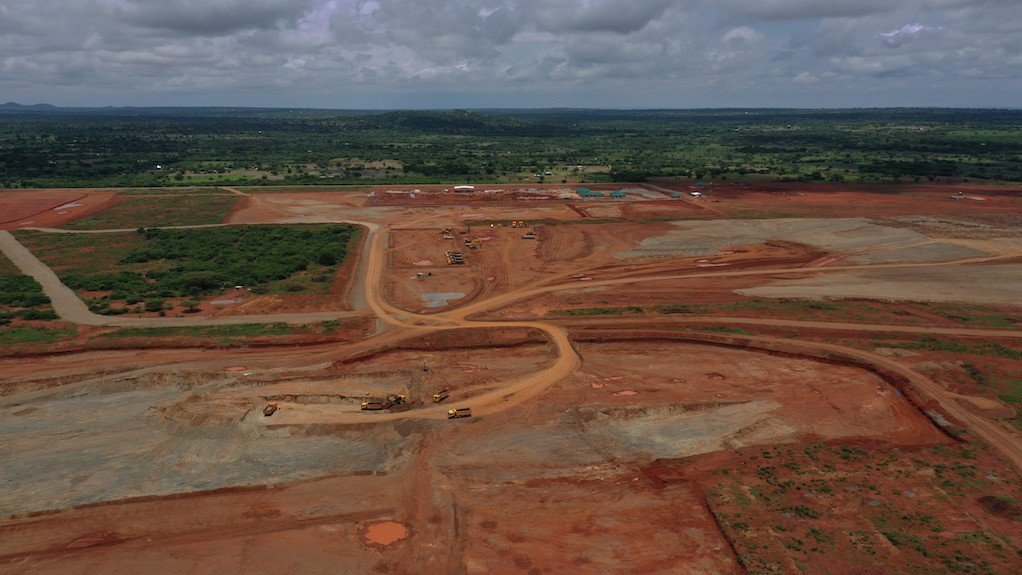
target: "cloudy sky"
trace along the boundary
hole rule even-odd
[[[1022,103],[1022,0],[0,0],[0,101],[81,106],[108,105],[202,105],[353,108],[560,107],[835,107],[922,106],[1019,107]]]

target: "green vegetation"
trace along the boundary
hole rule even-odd
[[[325,110],[167,109],[84,109],[0,110],[0,187],[257,185],[452,182],[562,182],[641,181],[649,178],[778,179],[813,181],[943,181],[962,178],[1022,182],[1022,110],[891,109],[885,110],[547,110],[354,112]]]
[[[50,301],[43,291],[41,285],[33,278],[23,274],[4,256],[0,254],[0,326],[9,326],[14,318],[25,320],[54,320],[58,318],[50,305]]]
[[[755,335],[751,332],[737,327],[715,326],[708,326],[700,328],[703,331],[715,333],[731,334],[736,335]]]
[[[990,476],[1013,476],[1015,470],[988,446],[970,444],[968,449],[950,444],[908,451],[876,446],[818,444],[806,447],[751,447],[737,452],[742,463],[723,470],[706,498],[711,511],[725,529],[748,573],[787,573],[794,562],[806,573],[828,573],[836,558],[844,565],[873,564],[878,556],[886,556],[902,573],[977,574],[1012,572],[1019,558],[1014,546],[1016,529],[1003,520],[1022,521],[1017,486],[1004,490],[1005,483],[990,481]],[[958,521],[965,514],[971,521]]]
[[[173,327],[145,328],[125,328],[102,334],[101,338],[115,339],[137,337],[151,338],[156,337],[188,337],[211,338],[236,338],[281,335],[289,335],[308,326],[294,326],[284,323],[257,323],[251,324]]]
[[[995,342],[988,342],[973,344],[938,339],[930,337],[922,337],[914,341],[908,342],[878,342],[877,347],[882,346],[905,349],[945,352],[960,354],[981,355],[988,355],[1002,357],[1007,359],[1022,360],[1022,350],[1007,347]]]
[[[42,343],[55,341],[70,338],[77,335],[77,329],[72,326],[61,327],[57,328],[44,327],[18,326],[0,328],[0,345],[9,345],[29,343]]]
[[[347,324],[345,320],[332,320],[313,324],[294,325],[283,323],[263,323],[228,325],[144,328],[124,328],[102,334],[96,339],[103,340],[121,340],[131,338],[139,338],[149,341],[159,338],[183,338],[190,341],[196,339],[211,340],[215,343],[226,344],[252,338],[305,334],[328,335]]]
[[[329,282],[357,240],[357,227],[346,225],[303,225],[299,226],[236,226],[183,230],[141,229],[136,232],[74,236],[19,232],[18,237],[72,289],[91,293],[85,300],[93,312],[107,314],[163,310],[165,298],[194,298],[220,293],[237,284],[258,291],[298,275],[313,281]],[[89,257],[81,258],[80,253],[89,253]]]
[[[729,315],[739,317],[796,317],[806,320],[835,321],[854,321],[903,325],[932,325],[934,313],[961,325],[1001,328],[1012,328],[1016,326],[1014,318],[1018,313],[1018,308],[1007,306],[1002,307],[954,304],[923,304],[903,303],[895,307],[878,302],[855,300],[833,300],[821,301],[805,299],[769,298],[757,298],[717,304],[678,303],[639,307],[635,306],[565,309],[553,311],[558,315],[619,315],[627,313],[719,315]]]
[[[1012,405],[1016,408],[1016,416],[1009,421],[1018,429],[1022,432],[1022,379],[1013,378],[999,379],[997,382],[999,390],[998,397],[1007,404]]]
[[[180,196],[162,195],[134,195],[104,211],[74,222],[64,227],[84,230],[137,228],[141,226],[174,226],[214,224],[223,222],[240,199],[237,195],[226,193],[217,194],[196,192]]]
[[[637,314],[643,313],[644,309],[638,306],[626,306],[624,307],[592,308],[571,309],[563,311],[564,315],[575,316],[614,315]]]

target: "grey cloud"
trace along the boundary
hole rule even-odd
[[[888,12],[896,8],[898,4],[889,0],[760,0],[750,2],[743,0],[724,0],[720,3],[726,7],[725,12],[735,15],[742,15],[759,20],[798,20],[845,17],[858,17],[877,13]]]
[[[593,0],[588,2],[584,1],[559,2],[553,5],[539,8],[537,12],[536,23],[540,29],[557,32],[612,32],[624,34],[640,30],[652,21],[660,17],[673,2],[669,0],[648,0],[644,1],[624,0]]]
[[[1022,92],[1022,4],[1016,0],[843,0],[353,0],[165,0],[0,0],[0,90],[7,99],[73,104],[175,104],[370,106],[407,101],[418,107],[492,105],[610,105],[614,106],[900,104],[971,101],[981,83],[988,100],[1017,106],[1015,94]]]
[[[293,21],[305,14],[311,6],[311,0],[127,0],[106,3],[109,11],[115,17],[134,24],[152,28],[195,34],[225,33],[239,30],[271,28],[283,21]]]

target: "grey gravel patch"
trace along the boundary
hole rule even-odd
[[[660,236],[644,239],[638,248],[614,254],[619,259],[715,256],[740,245],[761,244],[769,240],[780,240],[800,243],[835,252],[849,252],[885,245],[909,244],[925,241],[927,237],[913,230],[879,225],[866,218],[781,218],[783,219],[686,221],[671,223],[677,229]]]
[[[840,299],[851,298],[893,301],[942,302],[956,302],[982,304],[1022,305],[1022,268],[1021,264],[979,265],[952,265],[927,268],[895,269],[873,269],[838,272],[812,277],[773,281],[764,286],[735,290],[739,294],[756,297],[816,299]]]
[[[938,243],[927,244],[856,256],[848,258],[847,262],[865,264],[894,263],[906,263],[913,262],[922,263],[950,261],[987,256],[988,253],[968,247],[948,242],[936,242]]]
[[[162,495],[235,486],[267,484],[311,478],[326,474],[389,470],[412,440],[386,429],[340,436],[293,436],[288,433],[245,423],[218,425],[188,425],[163,417],[157,407],[174,403],[182,397],[180,389],[151,389],[109,393],[86,393],[58,399],[36,401],[0,409],[0,487],[0,517],[144,495]],[[37,409],[15,418],[12,413],[29,407]]]
[[[421,296],[423,300],[429,308],[438,308],[446,306],[452,301],[464,298],[466,294],[463,292],[438,292],[436,293],[426,293]]]

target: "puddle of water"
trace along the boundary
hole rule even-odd
[[[627,390],[626,391],[622,391],[611,394],[615,397],[626,397],[635,396],[639,394],[635,391]]]
[[[427,293],[422,295],[422,299],[426,302],[427,307],[432,308],[437,308],[446,306],[450,301],[463,298],[466,294],[463,292],[440,292],[438,293]]]
[[[408,530],[403,524],[393,521],[386,521],[370,525],[365,534],[365,538],[370,542],[382,545],[390,545],[408,537]]]

